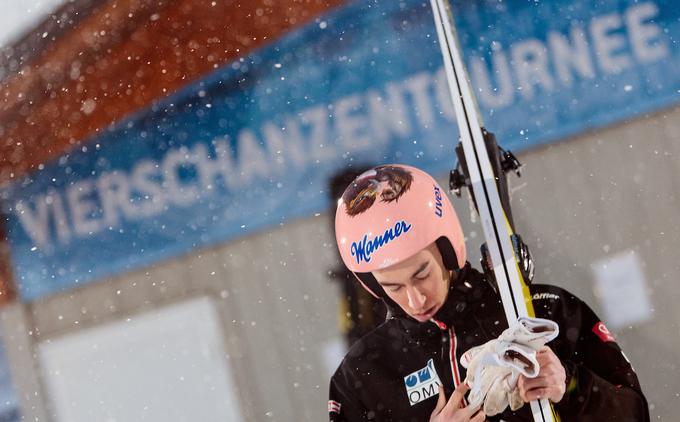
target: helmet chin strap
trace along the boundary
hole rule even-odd
[[[354,273],[355,276],[362,285],[371,295],[383,301],[387,307],[388,311],[388,317],[396,311],[407,313],[399,305],[390,298],[374,277],[372,273]],[[457,268],[453,269],[448,269],[449,275],[447,290],[447,296],[445,300],[447,300],[452,287],[462,270],[461,268]]]
[[[390,298],[374,277],[372,273],[354,273],[355,277],[359,280],[362,285],[370,294],[384,302],[388,310],[388,316],[395,313],[395,311],[406,313],[399,305]]]

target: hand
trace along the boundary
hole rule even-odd
[[[534,378],[528,378],[521,374],[518,381],[518,387],[520,396],[524,402],[540,399],[550,399],[553,403],[557,403],[563,398],[566,388],[566,373],[564,368],[559,359],[549,347],[544,346],[537,352],[536,357],[540,367],[538,376]]]
[[[439,389],[439,396],[437,404],[430,418],[430,422],[480,422],[485,421],[485,414],[479,410],[479,406],[471,407],[466,407],[463,400],[464,396],[469,388],[464,382],[457,386],[447,403],[444,389],[440,384]]]

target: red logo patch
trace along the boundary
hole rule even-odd
[[[602,322],[599,322],[593,326],[592,331],[604,342],[614,342],[615,340],[613,336]]]
[[[342,404],[338,402],[333,400],[329,400],[328,403],[328,412],[340,413],[341,405]]]

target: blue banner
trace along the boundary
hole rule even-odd
[[[680,73],[674,71],[680,63],[677,41],[680,30],[680,8],[676,2],[668,0],[649,1],[629,0],[534,1],[518,0],[500,2],[490,0],[472,1],[454,0],[460,40],[482,113],[490,130],[496,133],[501,144],[516,151],[522,150],[676,103],[680,97]]]
[[[30,300],[257,230],[328,209],[327,180],[339,170],[368,163],[400,162],[417,166],[439,175],[454,165],[454,146],[458,137],[428,1],[353,2],[292,33],[271,45],[223,67],[213,74],[102,133],[2,192],[16,279],[22,300]],[[603,1],[564,1],[549,2],[507,1],[456,2],[459,35],[485,120],[502,145],[517,151],[678,101],[680,75],[672,70],[680,59],[674,40],[679,32],[676,8],[669,2]]]

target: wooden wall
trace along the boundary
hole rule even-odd
[[[240,1],[218,0],[111,0],[102,3],[70,30],[62,31],[59,37],[15,74],[8,77],[0,87],[0,184],[36,168],[42,163],[63,153],[102,128],[128,114],[152,103],[225,63],[247,55],[252,50],[274,41],[287,32],[310,21],[321,13],[341,4],[345,0],[258,0]]]

